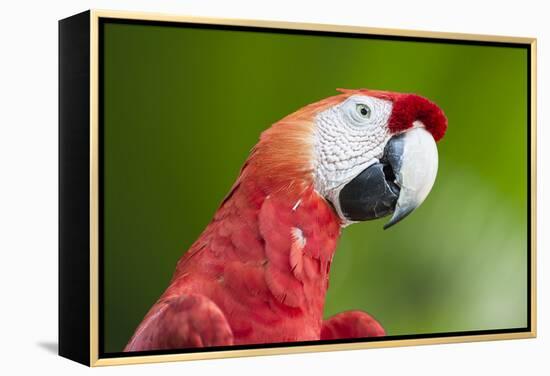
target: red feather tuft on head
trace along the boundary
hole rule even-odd
[[[392,133],[397,133],[412,127],[413,122],[417,120],[422,122],[427,130],[431,133],[435,140],[438,141],[444,136],[447,128],[447,119],[442,110],[437,105],[425,98],[414,94],[401,94],[393,102],[393,110],[389,122],[389,128]]]
[[[392,133],[398,133],[412,127],[415,120],[421,121],[437,142],[444,136],[447,129],[447,119],[444,113],[436,104],[421,96],[413,94],[398,93],[365,89],[355,90],[337,89],[345,94],[361,94],[391,101],[393,104],[392,114],[389,121],[389,128]]]

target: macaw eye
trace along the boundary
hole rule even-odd
[[[356,111],[358,115],[362,118],[367,119],[369,119],[371,114],[371,110],[367,105],[363,104],[357,104],[356,107]]]

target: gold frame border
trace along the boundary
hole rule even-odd
[[[537,199],[536,180],[537,171],[536,158],[537,154],[536,119],[537,112],[536,103],[536,50],[537,38],[470,34],[392,29],[337,25],[241,19],[213,18],[153,13],[98,10],[90,10],[90,17],[90,363],[92,367],[99,366],[136,364],[220,358],[225,358],[347,350],[394,347],[513,339],[536,338],[536,203]],[[245,26],[286,29],[337,32],[409,37],[434,38],[469,41],[496,42],[527,44],[531,46],[531,122],[530,126],[531,134],[531,193],[531,289],[530,293],[531,307],[531,332],[495,334],[469,335],[431,338],[392,340],[376,342],[310,345],[274,348],[214,351],[209,352],[135,356],[112,358],[99,358],[98,351],[99,347],[98,266],[98,117],[98,28],[99,18],[113,18],[133,20],[177,22],[185,22],[216,25]]]

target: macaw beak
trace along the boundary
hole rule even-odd
[[[415,127],[391,138],[386,145],[381,160],[367,168],[342,188],[339,194],[339,203],[342,214],[350,221],[362,221],[379,218],[394,213],[389,221],[384,225],[384,229],[391,227],[406,217],[423,202],[428,195],[435,181],[438,167],[438,155],[436,143],[431,134],[424,127]]]

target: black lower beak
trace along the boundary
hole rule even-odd
[[[352,180],[340,191],[339,198],[340,207],[344,216],[351,221],[362,221],[380,218],[393,213],[399,196],[400,189],[395,183],[395,176],[392,168],[389,163],[377,163],[364,170]]]

